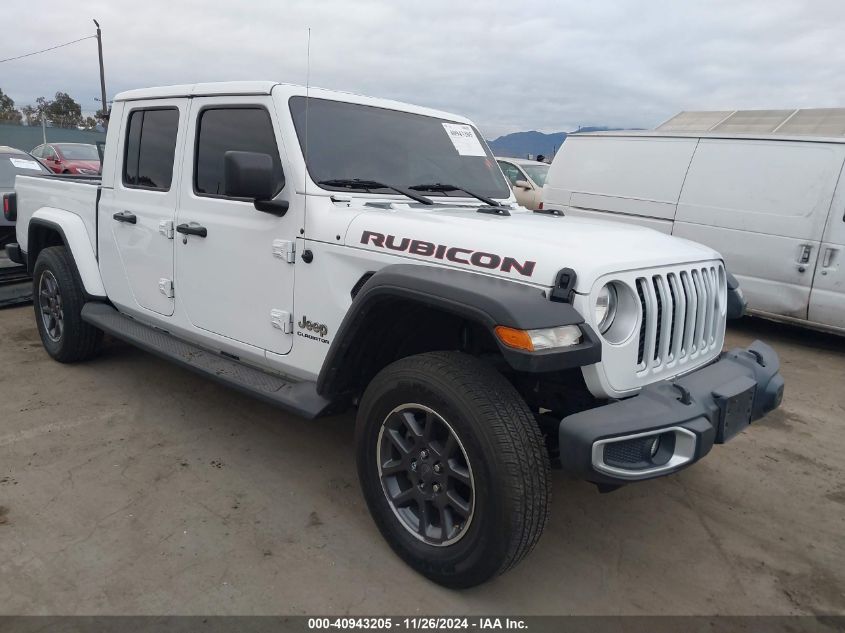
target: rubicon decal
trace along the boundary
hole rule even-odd
[[[495,269],[505,272],[514,271],[526,277],[532,277],[536,264],[533,260],[520,261],[512,257],[498,255],[498,254],[445,245],[404,237],[398,238],[392,235],[368,231],[364,231],[359,243],[412,254],[491,270]]]

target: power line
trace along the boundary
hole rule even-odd
[[[17,56],[4,59],[0,59],[0,63],[12,61],[28,57],[50,51],[67,46],[89,39],[97,38],[96,34],[85,37],[37,51]]]

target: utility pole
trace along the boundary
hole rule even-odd
[[[96,31],[99,59],[99,66],[101,89],[102,108],[104,115],[104,127],[108,128],[108,115],[109,113],[107,104],[104,71],[101,32],[100,26],[96,19],[92,20],[96,26]]]

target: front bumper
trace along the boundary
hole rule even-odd
[[[748,349],[738,348],[722,354],[717,361],[684,376],[647,385],[636,396],[565,417],[559,425],[560,458],[563,468],[580,478],[600,484],[616,485],[668,475],[691,465],[706,455],[715,443],[724,443],[747,425],[779,406],[782,399],[784,383],[779,373],[779,360],[773,349],[760,341],[755,341]]]

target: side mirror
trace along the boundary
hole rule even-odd
[[[530,184],[525,180],[520,179],[520,180],[515,181],[515,186],[522,189],[528,190],[532,188]]]
[[[224,194],[231,197],[252,200],[257,210],[283,216],[287,211],[290,204],[286,201],[279,201],[273,200],[276,185],[273,170],[273,162],[270,155],[262,153],[230,150],[224,153],[223,166]]]

